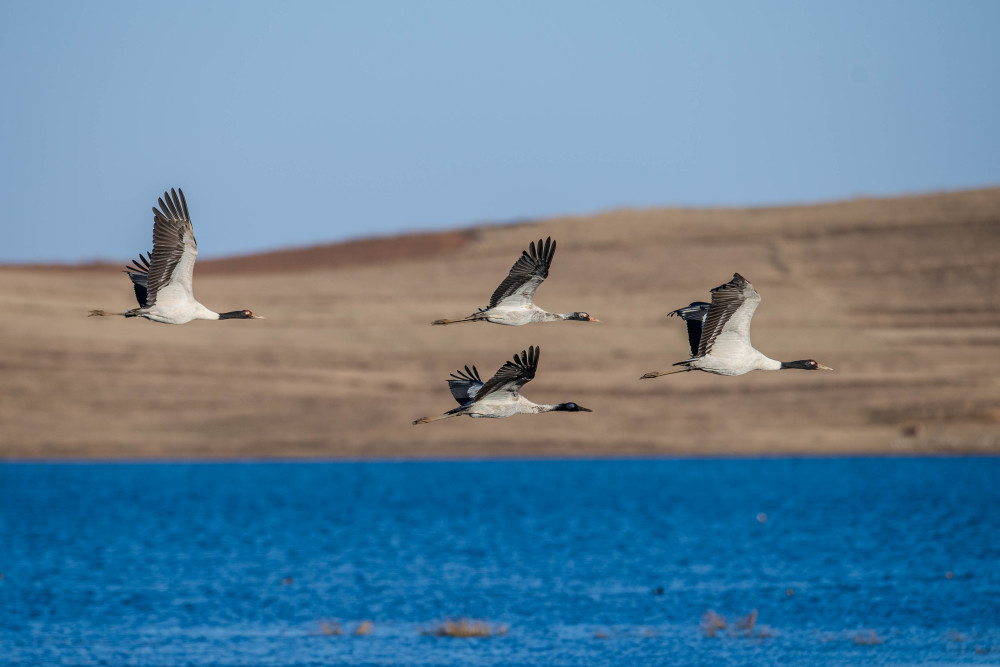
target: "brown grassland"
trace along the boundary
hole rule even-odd
[[[138,319],[86,317],[90,308],[122,311],[135,304],[120,265],[0,266],[0,459],[35,459],[480,457],[876,453],[998,453],[1000,441],[1000,187],[974,191],[777,208],[626,210],[455,232],[406,236],[199,262],[195,282],[197,298],[214,310],[251,309],[269,319],[164,325]],[[728,280],[736,270],[752,281],[764,299],[754,319],[753,343],[767,355],[784,360],[815,358],[836,372],[758,372],[730,379],[695,372],[639,382],[645,371],[664,370],[687,355],[684,325],[665,314]],[[529,343],[542,346],[539,373],[523,392],[538,403],[576,401],[594,413],[557,413],[497,420],[454,419],[422,426],[410,425],[416,417],[439,414],[455,405],[445,383],[450,371],[476,363],[484,377]],[[528,241],[550,235],[559,241],[550,276],[535,296],[539,306],[556,312],[588,311],[603,323],[564,322],[514,327],[479,324],[431,327],[436,318],[464,316],[483,305]]]

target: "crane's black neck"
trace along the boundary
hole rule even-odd
[[[811,360],[796,360],[798,361],[785,362],[781,362],[780,368],[781,370],[788,369],[793,369],[816,370],[816,363]]]
[[[249,311],[243,310],[237,310],[239,311],[234,311],[219,313],[218,319],[222,320],[225,319],[249,319],[251,316]]]

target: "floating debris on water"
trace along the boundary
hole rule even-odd
[[[421,635],[441,637],[480,638],[505,635],[508,630],[508,625],[501,625],[494,627],[485,621],[461,618],[459,619],[448,619],[429,628],[420,630]]]
[[[856,644],[861,645],[878,645],[884,643],[884,639],[877,635],[877,633],[873,630],[869,630],[865,631],[857,632],[851,634],[851,641]]]
[[[323,635],[332,636],[338,636],[344,634],[340,623],[334,620],[325,620],[320,622],[320,630]]]
[[[751,612],[739,618],[732,624],[723,616],[709,609],[702,615],[701,624],[702,632],[708,637],[713,638],[719,636],[719,631],[726,630],[726,636],[748,638],[766,638],[775,636],[776,632],[768,626],[757,627],[758,611],[754,608]]]
[[[713,638],[717,636],[718,631],[727,628],[727,622],[724,616],[717,615],[713,610],[708,610],[702,615],[701,624],[703,632],[707,637]]]

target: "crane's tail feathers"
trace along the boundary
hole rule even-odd
[[[650,379],[666,375],[669,375],[679,373],[688,372],[694,369],[686,368],[684,369],[675,371],[667,372],[650,372],[643,375],[638,379]]]

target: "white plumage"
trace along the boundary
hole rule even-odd
[[[159,199],[160,209],[154,208],[153,249],[148,257],[139,256],[125,271],[133,284],[139,308],[116,314],[128,317],[141,317],[158,322],[172,324],[183,324],[196,319],[210,320],[229,319],[265,319],[247,310],[218,313],[209,309],[196,300],[193,293],[193,272],[198,250],[186,201],[182,189],[172,190]],[[108,315],[103,310],[96,310],[89,313],[93,316]]]
[[[752,346],[750,336],[751,320],[761,300],[760,296],[751,283],[736,272],[731,281],[711,290],[712,303],[694,302],[688,306],[671,312],[671,316],[676,315],[686,320],[691,348],[691,358],[673,365],[685,367],[681,371],[647,373],[639,379],[646,379],[674,373],[697,370],[719,375],[733,376],[747,373],[754,370],[777,370],[794,368],[808,370],[834,370],[813,360],[783,362],[767,357]]]
[[[540,354],[540,348],[532,346],[503,365],[489,381],[483,383],[475,366],[450,375],[453,379],[448,381],[451,392],[460,405],[438,417],[423,417],[412,423],[420,424],[463,415],[475,418],[503,418],[518,414],[533,414],[555,411],[580,412],[592,412],[576,403],[536,404],[520,395],[520,389],[534,377]]]
[[[545,241],[531,242],[528,250],[524,251],[511,268],[508,275],[493,293],[488,306],[465,318],[454,320],[444,319],[433,321],[434,325],[448,325],[457,323],[482,321],[511,326],[518,326],[536,322],[571,320],[595,322],[599,321],[585,312],[559,313],[550,313],[534,304],[533,297],[537,288],[546,279],[556,248],[556,242],[549,237]]]

